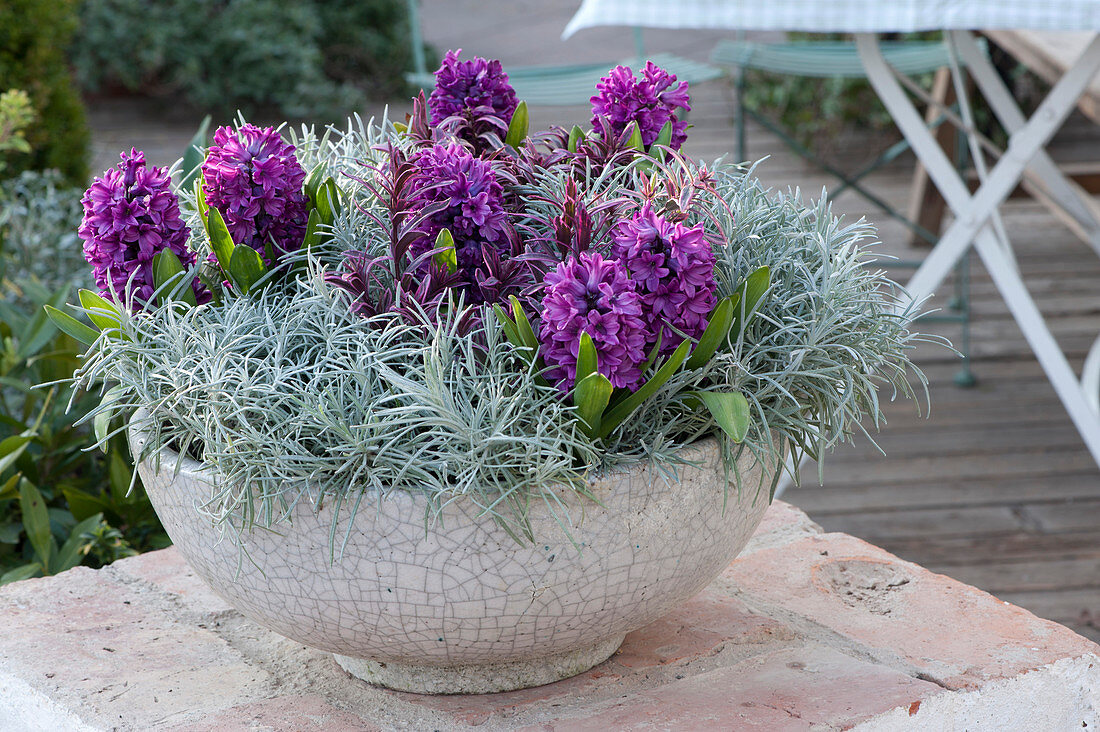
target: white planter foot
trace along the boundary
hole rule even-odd
[[[467,694],[501,692],[543,685],[571,677],[588,670],[609,658],[620,646],[625,636],[619,635],[587,647],[536,659],[505,662],[443,666],[415,664],[389,663],[334,654],[337,663],[350,674],[369,683],[407,692],[430,694]]]

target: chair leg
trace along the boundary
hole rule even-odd
[[[940,231],[946,208],[946,203],[936,187],[932,185],[925,168],[918,159],[914,169],[907,218],[926,230],[936,233]],[[954,103],[954,96],[949,68],[940,68],[935,74],[931,95],[934,100],[946,106]],[[951,124],[941,124],[937,129],[936,138],[950,158],[955,158],[957,153],[957,137]],[[909,238],[909,247],[927,247],[934,244],[914,231]],[[930,105],[926,113],[926,122],[933,124],[939,116],[938,108]]]
[[[734,83],[736,103],[734,113],[734,121],[736,140],[736,163],[745,162],[747,153],[746,146],[745,114],[744,109],[744,68],[739,67],[736,74]]]
[[[959,313],[960,319],[960,339],[959,348],[962,358],[962,366],[953,379],[956,386],[963,388],[971,388],[977,385],[977,379],[971,368],[971,320],[970,297],[970,254],[969,252],[960,259],[955,269],[955,293],[949,307]]]

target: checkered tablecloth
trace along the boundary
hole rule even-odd
[[[1059,31],[1100,31],[1100,0],[607,0],[585,0],[562,34],[565,39],[581,29],[596,26],[634,26],[650,28],[689,28],[804,31],[811,32],[906,32],[953,29],[965,30],[1016,29]]]

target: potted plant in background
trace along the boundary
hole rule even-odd
[[[896,314],[893,283],[862,265],[861,242],[874,235],[866,224],[841,225],[826,207],[766,192],[744,168],[698,163],[682,155],[687,86],[655,66],[613,69],[594,91],[592,127],[529,132],[526,106],[517,100],[499,63],[447,53],[430,98],[419,97],[405,124],[352,122],[343,130],[289,132],[243,124],[219,129],[192,178],[174,190],[169,175],[133,151],[88,190],[81,234],[101,292],[81,291],[79,309],[93,325],[51,307],[55,323],[90,346],[75,379],[104,396],[93,418],[101,441],[127,428],[142,479],[171,538],[201,577],[250,618],[300,642],[335,653],[345,669],[371,682],[422,692],[485,692],[542,684],[583,671],[613,654],[626,633],[655,619],[708,584],[744,545],[768,506],[786,454],[816,456],[878,413],[876,389],[884,383],[909,394],[909,314]]]

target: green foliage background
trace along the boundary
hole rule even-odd
[[[83,0],[80,7],[80,27],[70,53],[81,85],[90,92],[115,87],[148,94],[180,94],[189,103],[202,109],[231,114],[239,109],[247,113],[270,112],[288,116],[313,118],[345,113],[369,97],[386,97],[405,92],[404,71],[408,68],[411,54],[405,5],[399,0],[306,0],[292,4],[276,0],[162,0],[153,4],[140,0]]]
[[[26,131],[26,139],[32,149],[32,153],[9,153],[4,155],[7,175],[14,175],[26,170],[58,169],[72,185],[84,186],[88,176],[87,152],[89,135],[82,102],[72,83],[65,53],[77,24],[77,0],[6,0],[0,4],[0,85],[4,89],[21,88],[31,96],[36,121]]]

